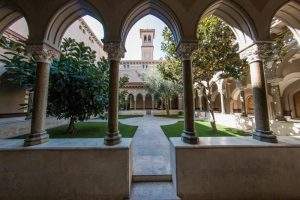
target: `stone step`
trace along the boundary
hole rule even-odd
[[[164,175],[133,175],[132,178],[132,182],[136,182],[134,183],[141,182],[172,182],[172,176],[171,174],[168,174]]]
[[[181,200],[177,196],[172,182],[140,182],[136,183],[133,183],[132,186],[131,191],[130,200]]]

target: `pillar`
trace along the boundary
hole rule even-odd
[[[58,57],[59,53],[58,51],[46,45],[32,45],[28,47],[28,52],[32,54],[35,59],[37,63],[36,70],[36,79],[34,91],[33,104],[33,108],[30,134],[27,137],[24,142],[24,146],[31,146],[44,143],[48,141],[49,137],[45,129],[46,113],[47,109],[48,91],[49,80],[50,68],[51,63],[54,58]]]
[[[225,114],[225,103],[224,94],[222,90],[220,90],[219,93],[220,93],[221,105],[221,113],[224,114]]]
[[[274,103],[275,115],[275,119],[279,121],[286,121],[286,120],[283,115],[282,104],[281,96],[280,92],[279,83],[277,82],[275,83],[271,83],[271,92],[273,99]]]
[[[184,130],[181,137],[182,137],[183,142],[190,144],[198,144],[199,140],[199,139],[196,135],[194,124],[194,103],[193,86],[193,82],[192,65],[191,56],[193,52],[197,47],[197,43],[187,42],[183,42],[178,45],[177,51],[178,55],[182,62],[183,72],[183,91],[184,113]]]
[[[241,89],[240,94],[241,101],[242,105],[242,114],[240,114],[244,117],[247,117],[246,104],[245,93],[244,89]]]
[[[154,95],[152,95],[152,110],[156,109],[155,108],[155,102]]]
[[[263,50],[267,44],[263,43],[258,43],[249,47],[242,52],[242,57],[246,58],[250,66],[251,84],[252,84],[254,104],[255,117],[255,121],[256,127],[255,131],[253,134],[253,138],[260,141],[273,143],[277,143],[277,138],[270,129],[268,111],[265,80],[264,71],[262,59],[262,54]]]
[[[108,42],[104,44],[104,51],[106,51],[108,55],[109,65],[110,63],[109,78],[109,91],[108,114],[108,131],[104,139],[104,143],[107,145],[115,145],[121,142],[121,136],[119,132],[118,125],[118,117],[119,87],[119,65],[120,59],[124,56],[125,50],[125,48],[118,42]]]

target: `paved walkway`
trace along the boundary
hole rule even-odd
[[[125,119],[121,119],[120,122],[124,124],[139,126],[136,132],[132,142],[133,156],[133,175],[167,175],[171,174],[170,161],[170,144],[168,139],[165,135],[160,127],[162,125],[175,124],[179,119],[172,119],[159,117],[155,117],[148,115],[147,116],[134,118]]]

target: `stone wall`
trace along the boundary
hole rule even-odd
[[[183,199],[216,199],[220,200],[225,199],[271,199],[300,199],[300,191],[298,187],[300,183],[300,163],[299,159],[300,153],[300,146],[299,137],[279,137],[280,144],[272,144],[261,142],[254,140],[249,137],[235,138],[221,138],[200,138],[200,145],[189,145],[182,142],[180,138],[171,138],[171,165],[173,169],[172,173],[173,181],[177,190],[177,195]]]
[[[22,135],[30,133],[31,124],[31,120],[21,120],[11,121],[11,120],[7,122],[1,122],[0,127],[0,139],[16,137]],[[56,118],[52,117],[48,117],[46,120],[46,129],[53,128],[59,126],[64,125],[69,123],[69,120],[57,120]]]
[[[105,146],[103,139],[98,138],[96,139],[51,139],[48,143],[31,147],[22,147],[24,140],[0,140],[0,200],[22,200],[26,199],[35,200],[58,200],[65,199],[80,200],[85,199],[94,200],[98,199],[107,200],[122,200],[129,197],[131,180],[131,170],[132,162],[130,145],[132,139],[122,139],[122,143],[114,146]]]

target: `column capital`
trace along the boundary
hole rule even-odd
[[[120,61],[120,59],[124,57],[126,50],[124,46],[121,42],[105,42],[103,48],[104,51],[107,52],[108,56],[108,59],[111,60]]]
[[[191,56],[194,51],[198,48],[198,46],[197,42],[181,42],[177,47],[177,56],[182,60],[191,60]]]
[[[240,56],[242,59],[246,59],[249,64],[254,63],[252,62],[262,61],[264,56],[263,56],[265,51],[272,43],[273,42],[264,41],[262,42],[257,42],[247,47],[243,50],[240,52]]]
[[[60,55],[60,51],[46,44],[42,44],[40,45],[28,45],[26,49],[27,53],[31,54],[37,62],[44,63],[51,63],[54,59],[58,59]]]

